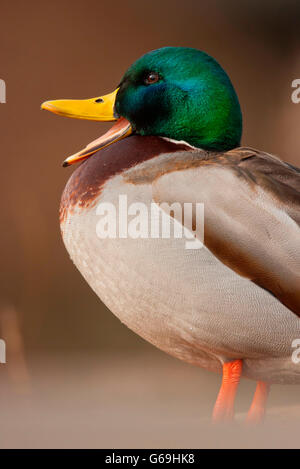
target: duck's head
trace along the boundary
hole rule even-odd
[[[215,60],[205,53],[192,48],[174,47],[166,47],[149,52],[141,57],[127,70],[118,87],[113,93],[97,98],[86,100],[67,100],[49,101],[43,104],[42,108],[64,116],[101,121],[118,120],[109,132],[95,141],[80,152],[66,160],[67,165],[86,158],[98,150],[133,133],[141,135],[154,135],[186,142],[193,146],[209,150],[224,151],[237,147],[240,143],[242,128],[242,117],[238,98],[227,74]]]

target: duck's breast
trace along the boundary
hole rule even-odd
[[[62,199],[61,226],[64,242],[73,261],[91,287],[116,316],[139,335],[163,350],[183,360],[211,369],[220,370],[222,361],[228,358],[247,358],[251,363],[244,368],[249,376],[253,377],[253,360],[257,364],[259,358],[274,361],[290,360],[293,340],[300,336],[299,319],[268,293],[232,271],[213,256],[208,249],[186,249],[186,239],[172,237],[168,239],[156,238],[111,237],[103,238],[99,229],[99,222],[103,221],[103,204],[109,204],[116,209],[116,234],[120,227],[119,212],[120,197],[126,200],[127,210],[139,201],[149,210],[141,215],[151,226],[150,207],[152,200],[151,185],[145,183],[140,185],[128,183],[125,170],[113,172],[111,159],[115,158],[113,146],[89,159],[76,170],[66,188]],[[276,381],[276,367],[273,363],[268,372]],[[170,220],[172,234],[175,222]],[[135,217],[128,215],[128,223]]]

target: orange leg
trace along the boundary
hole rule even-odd
[[[242,360],[234,360],[234,361],[223,364],[223,373],[222,384],[214,407],[213,414],[212,418],[213,422],[228,421],[232,421],[234,416],[234,405],[235,397],[237,389],[240,379],[242,371]]]
[[[247,417],[247,423],[259,423],[263,421],[265,413],[266,404],[270,388],[269,384],[258,380],[256,389],[252,403],[249,411]]]

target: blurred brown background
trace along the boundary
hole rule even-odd
[[[122,373],[122,387],[126,384],[128,393],[150,393],[150,402],[131,408],[130,415],[137,415],[150,405],[157,409],[165,399],[183,409],[188,395],[190,415],[198,421],[202,411],[208,413],[216,395],[219,378],[177,362],[155,350],[126,328],[104,307],[72,265],[61,241],[58,222],[58,211],[60,196],[72,169],[61,169],[62,160],[105,131],[107,126],[98,123],[65,119],[40,111],[40,103],[48,99],[93,97],[113,91],[129,65],[142,54],[152,49],[167,45],[190,46],[204,50],[216,58],[229,74],[240,98],[244,119],[243,143],[276,154],[286,161],[300,165],[300,145],[299,136],[300,106],[291,102],[291,80],[300,77],[300,3],[296,0],[184,0],[153,0],[149,2],[134,0],[107,2],[99,0],[53,0],[49,2],[12,0],[1,4],[0,19],[0,78],[5,80],[7,88],[7,104],[0,104],[1,141],[1,206],[2,228],[0,235],[2,250],[0,324],[0,337],[7,340],[7,365],[0,365],[0,381],[3,395],[0,406],[9,398],[13,407],[28,408],[28,402],[19,401],[16,392],[27,388],[27,395],[38,399],[41,379],[50,380],[51,372],[60,381],[56,387],[67,400],[74,395],[78,375],[85,392],[96,375],[99,379],[94,392],[101,391],[101,376],[104,368],[112,387],[107,386],[108,394],[117,385],[120,367],[130,370],[128,378]],[[17,418],[3,446],[26,445],[44,445],[38,438],[44,425],[35,423],[36,440],[26,441]],[[87,432],[85,442],[65,436],[66,445],[90,445],[94,434],[92,426]],[[299,388],[284,388],[283,404],[288,394],[291,403],[298,403]],[[111,438],[102,441],[108,446],[128,445],[112,430]],[[169,387],[168,369],[174,373],[174,387],[184,384],[172,402],[173,386]],[[25,420],[40,416],[49,403],[46,399],[38,410],[35,406]],[[134,383],[147,379],[144,372],[146,362],[149,384],[138,392]],[[178,420],[177,439],[169,441],[168,446],[184,444]],[[158,431],[154,424],[152,433],[136,444],[158,443],[150,438]],[[115,399],[126,407],[128,401],[121,392]],[[14,422],[9,406],[5,405],[7,421]],[[275,404],[280,403],[282,389],[273,395]],[[244,392],[248,399],[252,390],[245,385]],[[64,419],[66,433],[69,416],[67,412]],[[61,412],[53,400],[54,414]],[[79,373],[82,369],[89,370],[83,378]],[[47,359],[51,361],[48,376],[46,368]],[[74,386],[67,385],[69,378],[74,380]],[[68,376],[62,370],[74,370]],[[90,397],[81,395],[85,402]]]

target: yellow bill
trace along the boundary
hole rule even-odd
[[[74,163],[84,160],[99,150],[109,145],[126,137],[132,133],[132,128],[130,123],[124,117],[118,118],[114,114],[115,101],[118,90],[117,88],[113,93],[108,94],[101,97],[82,100],[61,100],[47,101],[42,104],[41,108],[62,116],[96,121],[117,121],[108,132],[88,145],[81,151],[69,157],[64,161],[63,166],[68,166]]]
[[[42,104],[41,108],[62,116],[80,119],[99,121],[114,121],[117,119],[114,115],[114,107],[116,96],[118,90],[117,88],[114,92],[97,98],[78,100],[71,100],[71,99],[47,101]]]

